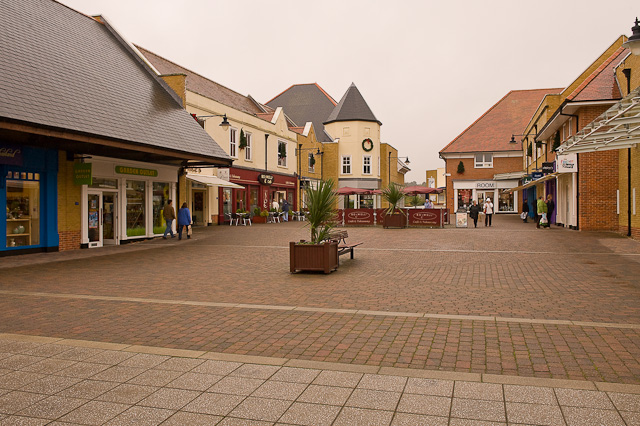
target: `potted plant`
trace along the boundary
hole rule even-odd
[[[252,220],[253,223],[266,223],[266,219],[268,215],[268,213],[266,210],[264,211],[265,215],[263,217],[261,209],[259,207],[255,207],[253,211],[253,215]]]
[[[407,224],[407,218],[406,214],[398,205],[404,197],[401,187],[395,183],[391,183],[390,185],[382,190],[382,198],[387,201],[389,205],[385,212],[383,223],[383,228],[404,228]]]
[[[306,195],[306,226],[310,226],[310,241],[290,242],[290,271],[320,271],[327,274],[339,267],[338,248],[338,242],[328,240],[331,229],[335,226],[337,196],[333,188],[333,182],[329,180],[320,182],[315,188],[307,187],[305,191]]]

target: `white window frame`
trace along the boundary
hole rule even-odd
[[[248,132],[245,132],[245,136],[246,138],[247,144],[245,148],[245,160],[248,161],[252,161],[252,134]]]
[[[491,153],[475,153],[474,156],[474,168],[493,168],[493,154]],[[483,156],[483,161],[479,162],[478,162],[477,158],[478,154]],[[491,160],[490,161],[486,161],[486,156],[490,156]]]
[[[342,156],[341,167],[341,174],[344,175],[348,175],[352,174],[352,169],[351,156],[349,155],[344,155]],[[349,170],[347,171],[344,170]]]
[[[276,152],[277,158],[277,163],[279,167],[287,167],[287,159],[289,154],[288,151],[288,146],[287,141],[282,140],[278,140],[277,149],[277,154]],[[279,156],[280,148],[280,144],[284,144],[285,148],[285,157],[281,157]]]
[[[372,174],[372,170],[371,157],[370,155],[363,155],[363,166],[362,171],[363,175],[370,175]],[[367,172],[367,166],[369,170]]]
[[[311,165],[311,158],[314,158],[315,160],[314,154],[311,152],[309,152],[308,155],[308,172],[311,173],[315,173],[315,164],[313,165]]]
[[[237,138],[238,132],[236,128],[230,128],[229,131],[229,153],[230,157],[235,158],[237,158],[237,153],[238,147]]]

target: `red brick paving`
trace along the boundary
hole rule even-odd
[[[503,215],[492,229],[388,230],[377,228],[350,228],[350,239],[366,242],[352,260],[342,258],[340,270],[328,276],[317,274],[289,274],[287,242],[305,237],[309,230],[296,223],[240,227],[196,229],[196,240],[182,243],[161,240],[103,250],[109,255],[91,256],[86,251],[38,257],[53,262],[24,266],[28,258],[0,258],[0,290],[98,295],[179,300],[376,310],[640,324],[640,243],[607,233],[592,234],[558,229],[538,230]],[[640,330],[635,329],[366,315],[283,311],[4,295],[0,300],[0,332],[8,332],[235,353],[361,364],[632,383],[640,383]]]

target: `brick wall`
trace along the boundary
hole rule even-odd
[[[628,188],[628,149],[617,150],[618,154],[619,186],[620,194],[620,214],[618,215],[619,231],[622,235],[627,235],[628,227],[628,209],[629,205]],[[631,236],[636,239],[640,239],[640,146],[636,146],[635,148],[631,148],[631,183],[632,191],[635,187],[636,196],[635,215],[633,213],[633,204],[631,215]],[[633,197],[630,202],[633,203]]]
[[[81,198],[81,187],[73,184],[73,161],[68,161],[65,151],[59,151],[58,190],[58,220],[59,250],[79,249],[81,244],[81,210],[80,206]]]
[[[503,158],[499,157],[493,159],[493,168],[474,168],[474,158],[454,159],[449,159],[445,160],[446,173],[450,173],[452,176],[447,176],[446,181],[447,207],[451,213],[453,213],[455,192],[453,188],[453,181],[458,180],[492,180],[495,174],[522,171],[522,157],[515,157]],[[465,171],[462,175],[457,172],[460,161],[464,164]]]

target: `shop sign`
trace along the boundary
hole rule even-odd
[[[557,172],[568,173],[575,173],[578,171],[577,156],[574,152],[574,154],[568,154],[558,155],[556,160],[557,168]]]
[[[409,209],[404,211],[408,212],[409,220],[409,225],[436,226],[440,226],[442,222],[441,219],[441,209]]]
[[[23,166],[23,156],[21,147],[10,145],[1,144],[0,147],[0,164],[19,166]]]
[[[542,165],[542,172],[546,174],[549,173],[553,173],[555,168],[555,163],[553,162],[543,162]]]
[[[125,174],[138,176],[149,177],[158,177],[158,171],[153,169],[148,169],[132,167],[124,166],[116,166],[114,171],[118,174]]]
[[[258,176],[258,180],[261,184],[266,185],[272,185],[274,180],[274,176],[270,174],[263,173]]]
[[[79,186],[84,185],[92,185],[92,163],[74,163],[73,170],[73,178],[74,184]]]
[[[539,179],[543,177],[543,172],[532,172],[532,174],[531,175],[533,180],[535,180]]]
[[[522,184],[524,185],[530,183],[533,179],[531,175],[524,175],[522,179]]]
[[[373,209],[346,209],[344,213],[344,218],[345,224],[356,225],[372,225],[374,222],[374,213]]]
[[[476,189],[495,189],[496,187],[496,182],[492,181],[487,181],[485,182],[476,182]]]
[[[228,168],[220,168],[217,170],[217,174],[218,178],[223,179],[221,180],[229,181],[230,177],[230,173]]]

